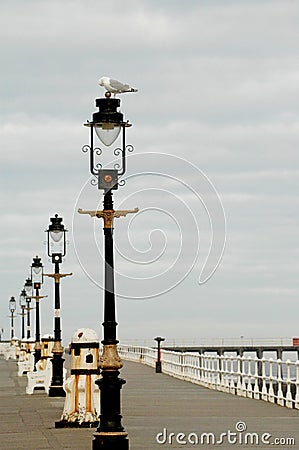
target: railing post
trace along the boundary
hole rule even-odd
[[[237,357],[237,387],[236,392],[238,396],[242,396],[242,390],[241,373],[241,357],[239,354]]]
[[[199,355],[199,375],[200,385],[204,385],[204,378],[203,361],[204,357],[202,352],[200,352]]]
[[[291,364],[290,360],[287,360],[286,362],[287,372],[286,385],[287,383],[286,400],[286,407],[291,408],[293,407],[293,400],[291,390]]]
[[[259,375],[258,371],[259,367],[258,368],[259,360],[257,356],[255,356],[254,361],[254,399],[260,399],[259,386]]]
[[[236,393],[236,389],[234,373],[234,359],[236,359],[232,356],[229,357],[230,363],[230,377],[229,388],[229,392],[235,395]]]
[[[221,390],[221,358],[218,353],[216,357],[216,388],[217,390]]]
[[[258,348],[256,352],[257,353],[258,361],[258,382],[259,390],[260,394],[262,390],[262,385],[263,367],[262,360],[263,356],[263,352],[261,348]]]
[[[274,398],[273,379],[273,360],[274,359],[270,358],[269,363],[269,385],[268,400],[269,402],[274,403],[275,399]]]
[[[180,375],[181,379],[183,379],[184,381],[185,375],[185,354],[183,353],[182,352],[179,356],[180,364],[181,368],[180,366]]]
[[[230,376],[229,361],[230,357],[224,354],[223,355],[223,392],[225,392],[229,393],[230,391]]]
[[[248,379],[247,388],[247,396],[248,398],[252,398],[253,397],[252,386],[251,379],[252,375],[251,368],[252,358],[250,357],[249,356],[247,360],[248,362],[248,371],[247,375]]]
[[[207,380],[206,363],[206,354],[203,354],[202,357],[202,366],[203,380],[203,384],[206,388],[207,384]]]
[[[207,385],[210,389],[211,385],[211,355],[207,355]]]
[[[242,396],[245,397],[247,396],[246,387],[245,379],[246,371],[245,373],[246,363],[247,361],[245,357],[244,359],[243,353],[242,351],[241,362],[241,380]]]
[[[224,376],[223,369],[223,351],[219,350],[218,351],[219,365],[219,385],[218,390],[223,391],[224,389]]]
[[[281,359],[278,359],[277,362],[277,381],[278,385],[277,398],[277,404],[281,406],[284,406],[284,401],[282,387],[282,363]]]
[[[266,369],[265,360],[264,356],[261,361],[262,365],[262,389],[261,396],[262,400],[267,401],[268,401],[268,395],[266,383]]]

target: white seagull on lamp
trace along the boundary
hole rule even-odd
[[[129,86],[128,84],[124,84],[116,80],[103,76],[105,77],[101,77],[98,83],[99,85],[104,87],[107,91],[107,92],[115,94],[113,95],[115,96],[117,94],[129,92],[136,92],[139,90]]]

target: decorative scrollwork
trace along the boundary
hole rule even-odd
[[[90,170],[93,175],[97,176],[99,172],[99,171],[102,167],[102,164],[98,163],[95,162],[95,155],[99,157],[102,153],[102,149],[98,147],[94,147],[96,148],[91,149],[90,154]]]
[[[126,183],[126,181],[122,179],[123,180],[119,180],[118,182],[119,186],[124,186]]]
[[[114,151],[114,155],[117,156],[118,156],[123,153],[123,150],[122,149],[118,147],[118,149],[117,147]]]
[[[82,148],[82,152],[86,153],[91,150],[91,147],[90,146],[86,144],[86,146],[85,144]]]
[[[115,163],[114,165],[114,169],[118,170],[119,175],[120,175],[124,174],[125,170],[125,149],[122,149],[118,147],[114,151],[114,155],[117,156],[121,156],[122,162],[122,164],[118,163]]]
[[[94,179],[91,179],[90,183],[94,186],[96,186],[98,184],[98,180],[93,178]]]
[[[134,149],[133,145],[129,144],[127,145],[126,146],[126,150],[129,152],[133,152],[134,150]]]

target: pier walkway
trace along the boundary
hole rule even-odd
[[[209,389],[162,374],[156,374],[151,367],[126,361],[120,375],[128,381],[123,387],[122,402],[123,423],[129,435],[131,450],[178,449],[190,448],[249,449],[259,448],[299,449],[299,411],[261,401],[236,396]],[[94,429],[54,429],[54,422],[60,419],[64,399],[47,397],[43,391],[37,391],[32,395],[25,395],[26,377],[17,377],[17,366],[15,361],[6,361],[0,358],[0,450],[37,450],[56,449],[90,450]],[[156,439],[157,434],[160,444]]]

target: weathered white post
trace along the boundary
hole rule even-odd
[[[100,392],[95,382],[99,377],[99,340],[95,331],[87,328],[77,329],[74,335],[71,344],[71,376],[65,381],[64,386],[66,393],[64,408],[60,421],[55,422],[55,428],[72,427],[93,427],[98,426],[100,410]]]

